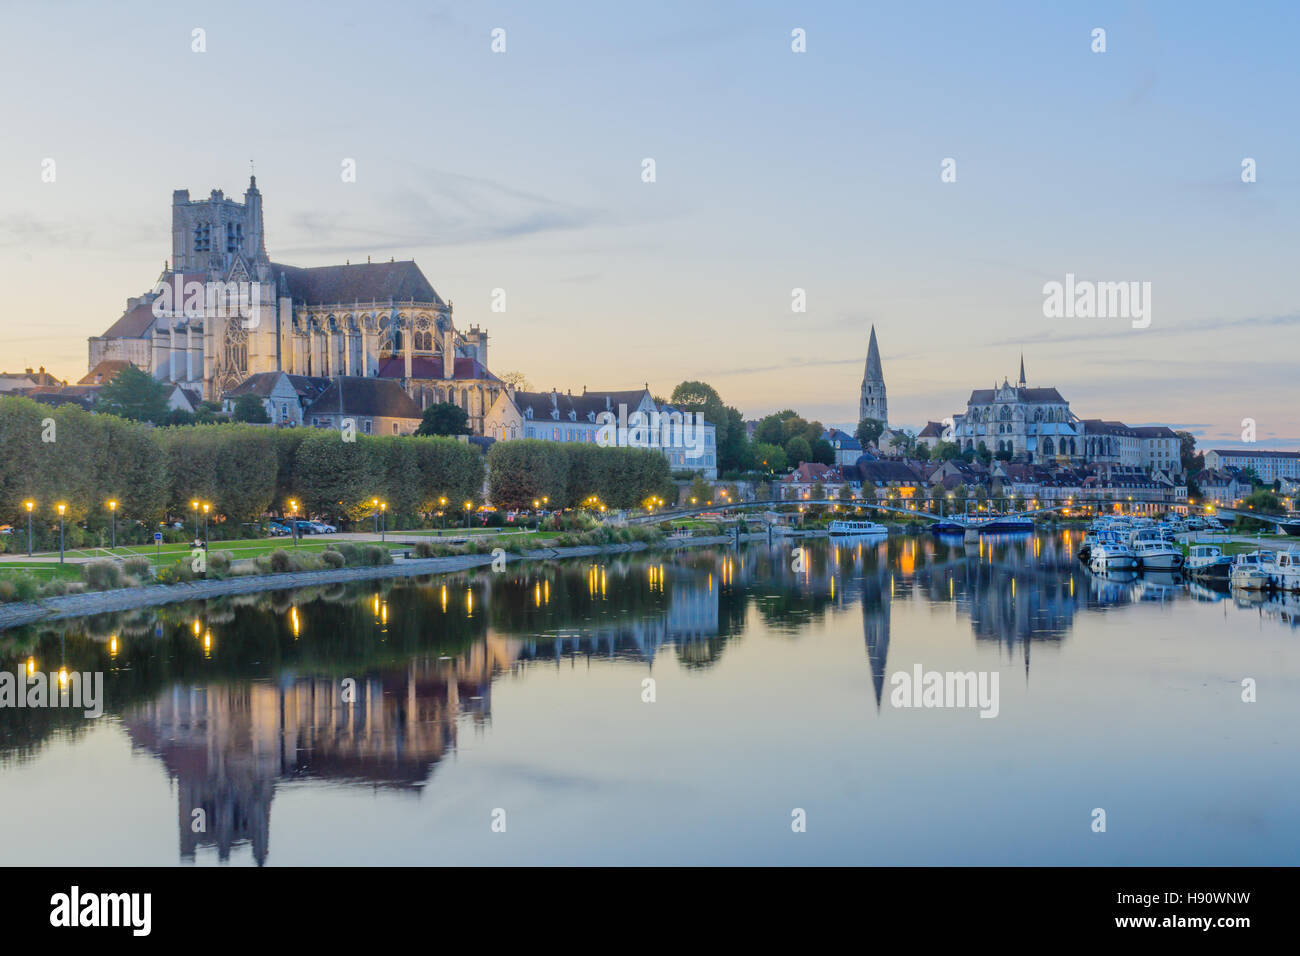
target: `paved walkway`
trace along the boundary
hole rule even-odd
[[[171,584],[159,584],[47,598],[35,603],[13,603],[0,605],[0,630],[37,622],[64,619],[186,601],[326,584],[457,572],[492,564],[493,557],[490,553],[432,558],[399,560],[386,565],[246,576]],[[622,544],[541,549],[518,555],[506,554],[506,561],[563,559],[646,550],[649,546],[645,541]],[[735,539],[730,536],[714,536],[664,541],[662,546],[669,548],[727,543]],[[741,541],[765,539],[766,534],[741,535]]]

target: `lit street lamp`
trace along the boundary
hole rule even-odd
[[[64,517],[67,506],[63,503],[57,503],[57,510],[60,517],[60,564],[64,564]]]
[[[116,550],[115,518],[118,502],[115,500],[109,500],[108,505],[110,509],[112,525],[112,539],[111,549]]]
[[[440,497],[439,501],[440,505],[441,526],[442,530],[445,530],[446,524],[446,513],[447,497]]]
[[[464,507],[466,511],[466,525],[467,531],[470,527],[470,521],[472,505],[472,501],[464,501]]]
[[[32,513],[35,502],[29,499],[24,502],[28,517],[28,556],[32,557]]]
[[[208,503],[204,503],[202,508],[204,517],[204,551],[208,550],[208,517],[210,509],[210,505]]]
[[[199,527],[198,523],[199,519],[199,509],[200,503],[196,500],[192,500],[191,505],[194,515],[195,536],[194,539],[197,543],[199,531]]]
[[[381,542],[385,541],[386,527],[386,510],[387,506],[386,502],[381,502],[381,511],[382,515],[381,530]]]
[[[378,498],[373,498],[372,501],[373,511],[372,515],[374,520],[374,531],[377,535],[379,532],[379,505],[380,503]]]
[[[290,499],[289,501],[291,520],[291,526],[293,538],[293,545],[296,549],[298,545],[298,523],[296,518],[296,514],[298,507],[298,503],[296,499]]]

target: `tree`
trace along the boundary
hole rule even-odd
[[[788,440],[785,446],[787,461],[795,463],[796,468],[798,463],[812,461],[812,452],[810,444],[807,439],[800,435],[796,435]]]
[[[418,436],[445,436],[469,434],[468,414],[459,406],[453,403],[444,402],[431,405],[424,411],[420,425],[414,433]]]
[[[860,421],[855,432],[855,437],[863,446],[874,445],[878,442],[884,429],[884,422],[873,418],[865,418]]]
[[[502,382],[513,387],[518,391],[523,391],[528,392],[534,390],[526,375],[520,371],[506,371],[498,376]]]
[[[1254,488],[1262,486],[1263,482],[1254,468],[1248,466],[1238,470],[1238,480],[1249,483]]]
[[[133,365],[128,364],[107,384],[100,389],[96,403],[97,410],[137,421],[161,422],[168,413],[167,386]]]
[[[563,446],[559,444],[535,439],[497,441],[488,452],[489,494],[492,502],[499,507],[531,508],[534,500],[549,499],[550,508],[560,507],[566,500],[567,486],[567,459]]]
[[[812,443],[812,460],[821,464],[829,466],[835,464],[835,451],[830,442],[821,438],[819,438]]]
[[[931,450],[928,444],[918,444],[914,450],[914,454],[917,460],[924,462],[929,460],[931,456]]]
[[[231,417],[233,421],[239,422],[263,424],[270,423],[271,419],[267,412],[263,401],[254,394],[246,393],[238,397],[235,403]]]
[[[1180,462],[1183,470],[1191,475],[1203,469],[1203,464],[1198,463],[1198,457],[1203,463],[1203,455],[1197,456],[1196,449],[1196,440],[1194,435],[1187,431],[1176,431],[1175,435],[1179,438],[1180,448]]]
[[[787,467],[786,453],[780,445],[761,442],[753,444],[752,450],[755,470],[771,473],[780,473],[785,471]]]
[[[711,498],[713,493],[711,487],[702,476],[697,474],[690,485],[687,496],[688,500],[693,499],[695,505],[705,505]]]
[[[962,451],[960,447],[957,443],[940,440],[935,446],[933,454],[936,459],[942,461],[950,461],[962,458]]]

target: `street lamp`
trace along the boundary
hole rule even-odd
[[[374,521],[374,531],[377,535],[379,532],[379,498],[372,498],[372,505],[373,507],[372,514]]]
[[[298,547],[298,525],[296,517],[296,513],[298,508],[298,503],[296,499],[290,499],[289,501],[291,520],[291,525],[293,537],[293,546]]]
[[[192,510],[194,511],[195,533],[195,540],[197,543],[199,530],[198,532],[199,509],[200,503],[196,500],[192,500],[191,503]]]
[[[381,524],[381,542],[385,541],[386,527],[386,510],[387,506],[386,502],[381,502],[382,523]]]
[[[60,520],[60,564],[64,564],[64,517],[67,505],[61,502],[56,505]]]
[[[24,502],[28,517],[28,556],[32,557],[32,513],[35,503],[34,501],[29,499]]]
[[[472,502],[468,500],[464,502],[464,507],[466,511],[466,525],[467,531],[470,527],[470,519],[472,506]]]
[[[208,550],[208,517],[210,509],[210,503],[204,503],[202,507],[204,518],[204,547],[205,551]]]
[[[440,507],[441,525],[442,529],[445,530],[446,524],[446,511],[447,499],[445,496],[439,498]]]
[[[119,503],[115,500],[109,500],[108,505],[110,509],[112,525],[112,542],[111,546],[114,551],[116,548],[115,523],[116,510]]]

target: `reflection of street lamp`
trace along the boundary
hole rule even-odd
[[[24,502],[28,517],[28,557],[32,556],[32,513],[35,503],[34,501],[29,499]]]
[[[57,510],[60,517],[60,564],[64,564],[64,517],[66,509],[66,505],[61,502],[57,504]]]
[[[109,500],[108,505],[110,509],[112,525],[112,542],[111,546],[114,551],[116,547],[115,524],[115,517],[118,504],[117,500]]]

